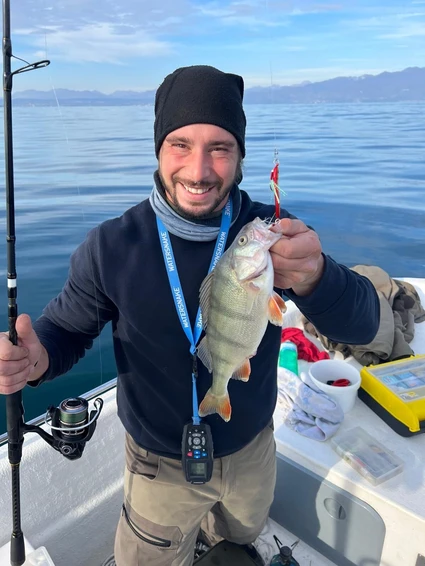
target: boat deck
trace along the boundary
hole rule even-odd
[[[347,463],[332,449],[330,441],[320,442],[308,438],[291,430],[282,423],[282,417],[278,406],[275,413],[275,435],[278,454],[290,460],[334,486],[359,499],[378,513],[385,525],[385,539],[380,566],[396,566],[398,557],[407,565],[415,566],[418,557],[425,556],[425,434],[409,437],[402,437],[395,432],[363,402],[357,397],[354,408],[346,414],[338,433],[360,426],[402,460],[404,464],[402,473],[376,486],[365,479]],[[416,354],[425,354],[425,322],[415,325],[415,336],[410,345]],[[291,305],[288,310],[286,325],[302,328],[300,313]],[[405,279],[415,285],[418,291],[423,305],[425,305],[425,280]],[[352,358],[345,360],[360,369],[361,365]],[[321,345],[315,338],[309,337],[316,345]],[[303,367],[306,370],[309,364],[305,363]],[[341,541],[334,541],[336,546]],[[317,535],[320,541],[320,531]]]
[[[277,545],[273,537],[274,534],[283,545],[291,547],[298,539],[299,541],[293,551],[294,558],[299,562],[300,566],[339,566],[326,558],[314,549],[291,533],[276,522],[269,518],[269,519],[262,533],[255,543],[255,547],[264,560],[266,565],[270,563],[271,558],[278,553]]]

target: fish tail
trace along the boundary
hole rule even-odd
[[[199,407],[199,416],[202,417],[206,416],[210,414],[218,413],[222,417],[224,421],[228,422],[231,417],[231,410],[232,412],[229,395],[228,395],[227,391],[225,395],[219,396],[213,394],[210,389],[209,389]]]

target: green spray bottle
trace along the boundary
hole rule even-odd
[[[298,375],[298,352],[296,344],[288,340],[282,343],[280,347],[279,357],[279,361],[278,363],[279,367],[285,368],[289,370]]]

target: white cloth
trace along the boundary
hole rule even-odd
[[[282,415],[284,423],[290,428],[303,435],[319,441],[324,441],[333,436],[338,429],[344,418],[344,414],[340,406],[314,385],[306,372],[301,372],[300,377],[287,369],[278,367],[278,407]]]

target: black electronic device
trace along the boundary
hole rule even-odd
[[[182,445],[182,462],[185,475],[187,481],[193,484],[202,484],[206,483],[211,479],[213,468],[213,442],[210,427],[207,423],[194,424],[190,423],[185,425],[183,432]]]

